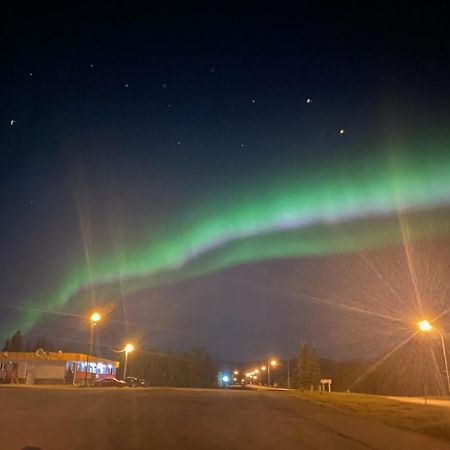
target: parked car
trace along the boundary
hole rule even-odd
[[[125,381],[116,379],[117,378],[105,378],[98,380],[95,382],[95,386],[102,387],[124,387],[127,385]]]
[[[146,380],[135,377],[126,377],[124,380],[127,386],[132,387],[144,387],[147,385]]]

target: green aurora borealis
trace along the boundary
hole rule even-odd
[[[179,220],[138,248],[125,249],[119,257],[108,255],[90,262],[89,266],[82,262],[68,269],[57,287],[46,294],[29,300],[44,310],[59,310],[70,301],[82,297],[94,286],[104,289],[113,296],[133,292],[153,286],[191,278],[240,264],[276,258],[324,256],[365,250],[402,243],[402,231],[398,217],[407,214],[409,239],[419,239],[447,232],[449,222],[445,211],[450,199],[450,154],[444,145],[435,145],[432,151],[423,151],[427,146],[418,145],[407,151],[391,150],[387,158],[364,158],[346,163],[330,164],[276,177],[259,184],[240,186],[226,196],[210,198],[201,203],[201,207],[189,211]],[[18,323],[21,330],[27,331],[36,324],[43,312],[31,307],[22,311]],[[1,333],[6,336],[18,328],[17,324]]]

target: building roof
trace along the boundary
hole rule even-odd
[[[61,361],[86,362],[88,358],[87,354],[64,352],[61,351],[57,352],[13,352],[8,351],[0,353],[0,361],[34,361],[38,360]],[[94,355],[89,356],[89,361],[93,363],[101,363],[106,365],[109,364],[118,369],[120,363],[117,361],[99,357]]]

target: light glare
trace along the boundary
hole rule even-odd
[[[90,316],[90,318],[91,322],[95,323],[99,321],[101,319],[101,315],[99,313],[95,312]]]
[[[432,326],[428,320],[423,320],[417,323],[417,324],[420,330],[426,332],[431,331],[432,327]]]

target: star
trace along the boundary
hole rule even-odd
[[[33,74],[31,71],[29,74],[29,77],[32,77],[33,75]]]
[[[243,142],[241,145],[241,148],[245,147],[244,146]]]
[[[254,100],[253,98],[251,102],[254,104],[256,102],[255,98]]]
[[[16,121],[15,120],[11,120],[10,122],[10,126],[15,126],[16,125]]]
[[[340,135],[342,135],[346,132],[345,131],[344,129],[340,129],[339,132]]]
[[[128,88],[129,87],[128,83],[125,83],[124,87],[125,85],[125,88]]]
[[[90,64],[90,68],[93,68],[94,66],[94,64]]]
[[[306,101],[307,104],[312,103],[312,99],[311,98],[307,98]]]
[[[212,74],[216,72],[214,71],[217,70],[213,67],[212,67],[209,72]]]
[[[182,143],[179,141],[176,143],[179,145]]]
[[[168,108],[171,108],[172,105],[170,104],[168,104]]]
[[[163,83],[162,86],[163,89],[167,88],[167,84],[165,83]]]

